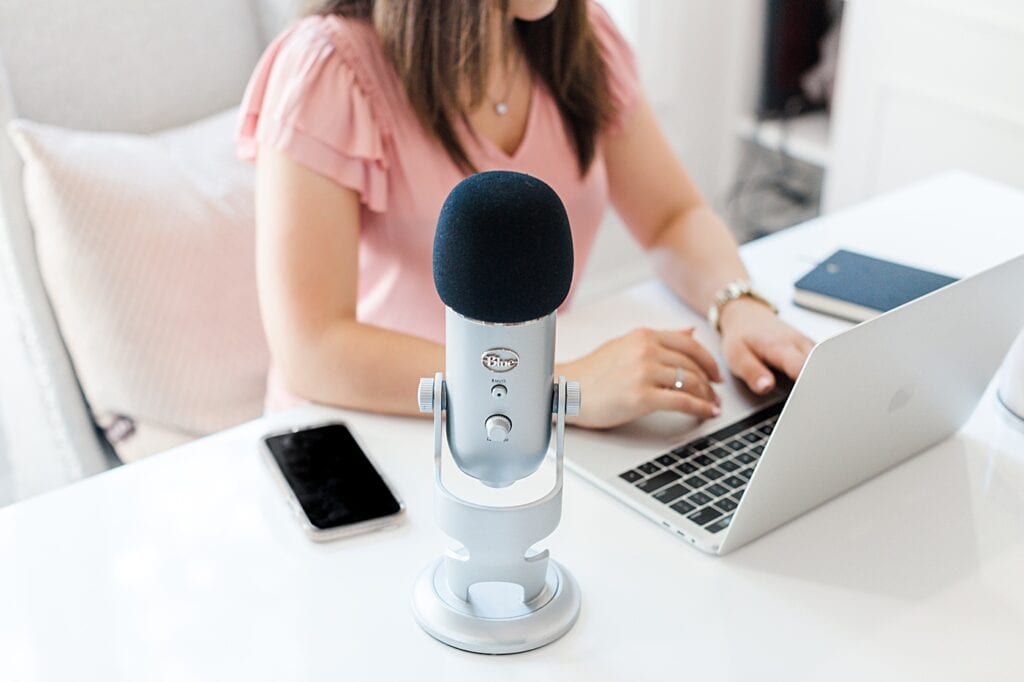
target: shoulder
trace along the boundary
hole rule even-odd
[[[263,59],[272,61],[269,72],[296,82],[314,80],[323,70],[351,72],[357,86],[368,94],[378,89],[382,81],[388,74],[382,67],[386,64],[376,32],[368,22],[331,15],[312,15],[299,20],[283,33],[268,47]]]
[[[632,48],[606,9],[597,0],[587,0],[587,12],[590,28],[598,45],[606,59],[634,61]]]
[[[275,148],[306,167],[360,193],[363,202],[373,210],[383,211],[387,205],[386,180],[391,119],[387,98],[381,96],[380,47],[372,27],[366,23],[333,16],[314,15],[301,19],[278,36],[266,49],[251,78],[242,103],[241,120],[237,135],[238,154],[244,159],[255,160],[260,145]]]

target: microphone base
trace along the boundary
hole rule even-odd
[[[436,639],[452,647],[471,652],[486,654],[510,654],[524,652],[541,647],[557,640],[569,631],[577,620],[581,606],[580,590],[573,576],[554,560],[548,560],[545,585],[538,595],[529,602],[524,602],[522,588],[514,583],[491,582],[475,584],[470,590],[469,600],[461,599],[450,590],[444,558],[438,558],[422,571],[414,588],[412,606],[415,617],[422,629]]]

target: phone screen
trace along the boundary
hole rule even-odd
[[[312,525],[319,529],[329,529],[391,515],[400,511],[400,505],[344,424],[336,423],[269,437],[264,441]]]

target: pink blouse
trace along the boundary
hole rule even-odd
[[[419,124],[370,24],[333,16],[309,16],[298,21],[270,44],[257,65],[243,99],[237,143],[240,157],[254,161],[260,146],[268,145],[317,173],[359,193],[361,202],[357,318],[362,322],[442,342],[445,310],[434,288],[431,269],[434,229],[441,205],[451,189],[465,176],[435,139]],[[480,170],[513,170],[537,176],[552,186],[563,200],[571,223],[576,267],[573,291],[586,263],[608,201],[606,169],[600,147],[587,175],[581,179],[571,140],[566,133],[555,102],[539,79],[535,79],[525,131],[520,145],[511,156],[485,138],[463,137],[462,141],[474,166]],[[588,4],[590,21],[604,57],[617,117],[605,134],[617,133],[637,105],[639,89],[634,55],[604,10],[594,1]],[[268,381],[267,409],[280,409],[296,403],[272,367]]]

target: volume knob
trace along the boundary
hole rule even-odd
[[[433,412],[434,400],[434,386],[435,380],[432,378],[422,378],[419,380],[418,395],[418,399],[419,409],[421,413],[428,413]]]
[[[581,404],[581,393],[579,383],[575,381],[566,381],[566,416],[570,417],[574,417],[579,415]]]
[[[485,422],[485,427],[488,441],[502,442],[507,441],[512,427],[511,421],[507,416],[498,414],[488,417]]]

